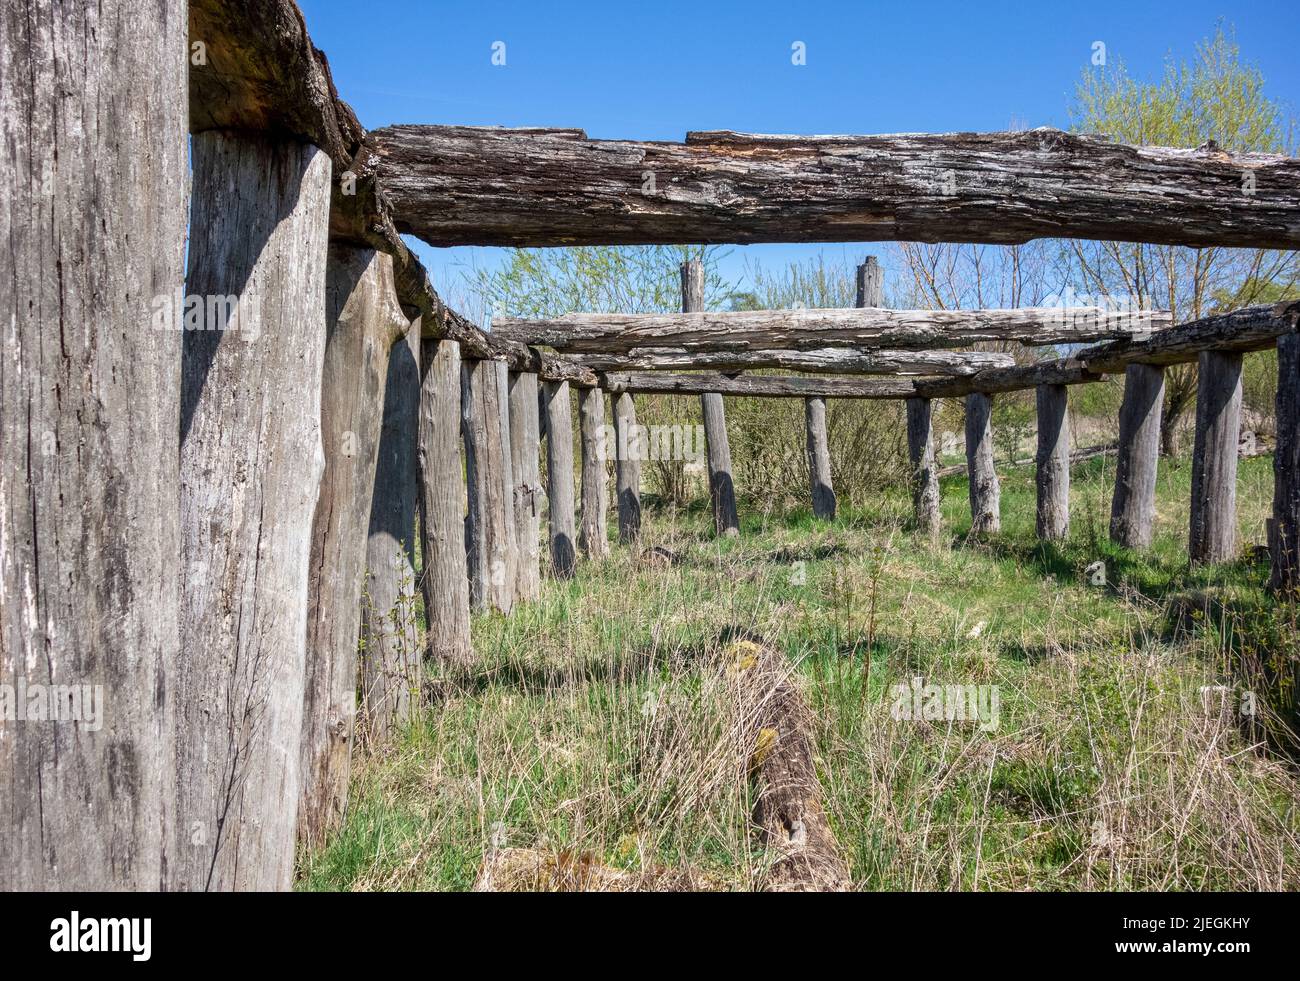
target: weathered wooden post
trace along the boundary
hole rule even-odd
[[[941,529],[940,496],[936,458],[932,432],[932,402],[929,398],[911,397],[906,400],[906,421],[914,520],[918,530],[932,538],[937,537]]]
[[[415,600],[418,590],[415,562],[416,515],[418,506],[417,450],[420,402],[420,324],[418,320],[391,351],[384,390],[383,412],[366,551],[366,578],[362,606],[362,633],[361,683],[365,716],[372,737],[386,739],[394,726],[408,719],[414,706],[418,705],[422,656]]]
[[[701,402],[706,443],[710,498],[716,534],[729,536],[740,533],[723,399],[719,393],[703,393]],[[700,260],[691,260],[680,265],[683,313],[699,313],[704,311],[704,269]]]
[[[418,450],[421,496],[422,585],[428,641],[427,651],[429,659],[462,668],[472,663],[468,570],[465,543],[466,486],[461,463],[461,360],[459,343],[449,340],[423,342],[421,357],[422,374]]]
[[[382,419],[383,394],[391,347],[409,327],[395,294],[391,257],[370,248],[331,244],[326,275],[326,340],[321,398],[321,430],[325,464],[313,520],[308,585],[307,652],[302,745],[303,784],[299,818],[300,838],[316,843],[340,820],[346,800],[356,713],[357,651],[368,533]]]
[[[811,397],[804,399],[806,431],[806,451],[809,469],[813,512],[815,517],[833,521],[836,511],[836,498],[832,485],[831,465],[827,437],[826,407],[825,398]]]
[[[989,394],[973,393],[966,397],[965,431],[969,481],[969,493],[972,521],[971,533],[975,535],[992,534],[1000,531],[1000,488],[994,464],[991,418],[992,402]]]
[[[856,306],[860,308],[883,306],[883,271],[876,257],[870,255],[857,267],[856,280]]]
[[[1067,389],[1064,385],[1043,384],[1036,386],[1037,427],[1036,478],[1037,499],[1036,518],[1036,534],[1042,540],[1064,540],[1069,536],[1070,441]]]
[[[1219,563],[1234,559],[1236,551],[1236,489],[1242,391],[1242,355],[1237,352],[1203,351],[1199,358],[1195,440],[1193,461],[1189,556],[1193,563]]]
[[[1270,586],[1275,591],[1295,600],[1300,589],[1300,334],[1293,332],[1279,338],[1277,347],[1278,365],[1278,381],[1276,401],[1276,427],[1277,437],[1274,458],[1274,473],[1275,481],[1272,520],[1268,524],[1271,562]]]
[[[5,336],[0,382],[0,680],[12,694],[73,690],[63,708],[79,707],[81,722],[0,721],[0,889],[96,891],[164,889],[175,838],[174,682],[178,659],[178,462],[180,318],[186,226],[187,126],[186,4],[180,0],[54,4],[41,0],[17,0],[6,7],[0,32],[0,124],[6,149],[0,159],[0,239],[6,243],[0,310]]]
[[[574,511],[574,482],[572,425],[568,382],[545,381],[544,389],[546,403],[544,416],[547,435],[547,464],[548,525],[552,571],[557,578],[570,578],[575,568],[576,521]]]
[[[606,463],[607,456],[604,403],[604,392],[597,387],[580,390],[580,432],[582,448],[582,461],[580,546],[588,559],[600,559],[608,553],[607,519],[608,500]]]
[[[1113,541],[1130,548],[1143,548],[1150,545],[1153,532],[1156,484],[1161,432],[1161,417],[1164,394],[1164,369],[1159,366],[1134,363],[1126,367],[1123,399],[1120,412],[1115,485],[1111,513],[1110,536]]]
[[[216,130],[192,137],[193,205],[190,224],[188,294],[228,300],[201,329],[186,330],[183,341],[180,470],[182,588],[180,669],[167,697],[179,707],[177,840],[170,862],[176,887],[191,889],[286,889],[291,885],[302,774],[301,767],[311,532],[323,463],[320,433],[322,376],[326,336],[325,300],[331,164],[328,155],[311,144]]]
[[[513,490],[509,485],[506,464],[508,445],[503,443],[502,412],[507,412],[496,363],[478,360],[465,360],[462,365],[462,422],[464,433],[468,495],[468,564],[471,605],[476,609],[493,608],[508,614],[512,608],[515,590],[514,509],[507,496]]]
[[[503,500],[505,508],[504,522],[507,528],[506,545],[508,551],[506,573],[509,578],[506,584],[511,593],[511,609],[518,598],[520,556],[516,517],[517,488],[514,473],[510,408],[510,373],[508,365],[503,361],[493,361],[497,384],[497,416],[499,421],[502,452],[502,477],[504,485]]]
[[[642,459],[646,449],[637,421],[634,397],[624,391],[615,401],[616,459],[616,476],[619,541],[626,544],[637,543],[640,538],[642,517],[640,491]]]
[[[511,372],[509,378],[510,446],[514,484],[514,514],[518,558],[516,595],[519,600],[536,600],[540,594],[540,540],[539,521],[543,491],[540,484],[539,465],[540,450],[538,380],[537,375],[531,372]]]

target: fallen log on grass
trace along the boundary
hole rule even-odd
[[[768,892],[847,891],[851,885],[847,868],[821,802],[821,787],[816,771],[810,727],[812,720],[784,655],[757,637],[732,631],[721,655],[724,668],[738,679],[744,743],[749,747],[749,772],[757,793],[753,818],[765,845],[777,854],[774,862],[761,877],[761,889]]]

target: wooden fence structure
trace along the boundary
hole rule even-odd
[[[1300,247],[1300,160],[1278,156],[1126,146],[1051,130],[939,136],[801,137],[692,133],[683,144],[589,141],[581,131],[402,126],[367,133],[341,98],[293,0],[108,0],[89,6],[19,0],[5,36],[0,237],[12,244],[10,287],[0,297],[9,333],[0,371],[0,682],[16,690],[102,688],[102,729],[0,718],[0,886],[12,889],[288,889],[297,843],[320,841],[344,812],[354,739],[380,739],[418,704],[421,656],[468,664],[470,609],[509,610],[538,594],[544,494],[551,574],[564,577],[606,553],[606,395],[613,401],[619,541],[635,545],[641,536],[636,395],[667,392],[701,396],[716,531],[739,531],[723,409],[727,395],[804,399],[811,494],[818,515],[835,516],[824,415],[826,398],[906,399],[917,527],[938,532],[937,474],[930,422],[933,399],[965,398],[974,527],[993,534],[999,517],[988,408],[997,393],[1035,389],[1039,412],[1038,534],[1055,539],[1068,533],[1068,387],[1125,373],[1111,535],[1134,548],[1149,543],[1164,366],[1200,362],[1190,552],[1198,563],[1232,559],[1242,353],[1277,346],[1279,359],[1271,583],[1284,594],[1300,586],[1300,304],[1255,308],[1173,326],[1164,314],[1083,308],[938,312],[882,309],[879,266],[863,265],[855,309],[708,313],[698,267],[684,267],[681,315],[576,315],[548,321],[500,321],[486,333],[444,305],[401,233],[439,245],[897,240],[1013,243],[1044,235],[1287,249]],[[955,350],[985,340],[1087,345],[1067,357],[1022,366],[1003,355]],[[582,479],[575,495],[571,388],[578,392]],[[544,438],[548,465],[543,489],[537,461]],[[813,374],[744,375],[758,367]]]

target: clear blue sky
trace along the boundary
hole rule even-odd
[[[1234,29],[1243,57],[1264,72],[1267,92],[1300,116],[1299,0],[1145,2],[1105,0],[1065,3],[934,2],[695,2],[616,0],[601,2],[431,2],[427,0],[299,0],[314,41],[328,55],[339,90],[368,128],[402,122],[480,125],[581,127],[593,138],[681,139],[689,129],[723,129],[775,133],[876,133],[1006,129],[1011,126],[1067,126],[1069,97],[1097,42],[1139,76],[1157,76],[1167,55],[1183,58],[1222,21]],[[417,246],[440,289],[454,299],[465,263],[494,264],[496,249],[434,249]],[[823,249],[857,258],[866,245],[782,246],[734,249],[726,271],[736,276],[746,255],[777,263]],[[806,65],[791,64],[791,44],[806,45]],[[505,42],[505,66],[492,65],[493,43]]]

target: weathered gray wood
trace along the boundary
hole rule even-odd
[[[679,374],[668,372],[611,372],[599,374],[601,386],[612,393],[645,394],[700,394],[711,391],[721,394],[751,397],[826,397],[864,399],[893,399],[909,397],[915,393],[917,383],[910,379],[864,379],[848,376],[816,376],[730,375],[714,372]]]
[[[906,421],[914,521],[918,530],[932,538],[937,537],[941,528],[940,495],[937,464],[932,434],[932,404],[930,399],[912,397],[906,400]]]
[[[187,291],[201,297],[238,295],[238,306],[201,330],[185,330],[183,351],[180,474],[182,585],[180,669],[166,696],[178,704],[178,840],[169,861],[175,887],[191,889],[288,889],[292,879],[297,812],[302,786],[301,747],[305,684],[307,593],[311,532],[323,463],[320,437],[330,165],[327,155],[311,145],[209,131],[192,138],[193,189]]]
[[[875,256],[867,256],[857,268],[856,275],[856,299],[855,306],[859,308],[883,308],[883,270]]]
[[[574,573],[576,558],[576,523],[574,509],[574,478],[572,422],[568,383],[548,381],[544,383],[547,457],[548,531],[552,572],[558,578],[570,578]]]
[[[643,433],[637,422],[634,396],[625,392],[614,397],[614,408],[616,444],[616,477],[619,541],[626,544],[639,542],[641,533],[642,511],[640,492],[642,460],[646,452]]]
[[[1164,397],[1164,367],[1142,364],[1131,364],[1126,368],[1123,400],[1120,411],[1115,485],[1111,511],[1110,536],[1113,541],[1130,548],[1145,548],[1151,544],[1154,523],[1156,483],[1160,445],[1161,415]]]
[[[461,463],[461,362],[459,345],[452,340],[423,341],[418,453],[421,494],[422,585],[427,633],[427,654],[430,660],[459,668],[469,667],[473,659],[470,628],[469,584],[465,541],[466,485]]]
[[[916,394],[928,398],[951,398],[960,397],[976,392],[991,394],[1035,388],[1044,384],[1072,385],[1102,380],[1103,375],[1067,358],[979,371],[967,377],[935,380],[918,379],[914,385]]]
[[[1202,353],[1199,360],[1195,442],[1193,460],[1189,555],[1192,563],[1216,563],[1230,561],[1236,557],[1237,542],[1236,489],[1242,391],[1242,354],[1234,352],[1207,351]]]
[[[1272,348],[1280,336],[1289,330],[1289,321],[1281,312],[1286,304],[1276,306],[1254,306],[1229,313],[1207,317],[1157,331],[1147,336],[1109,342],[1082,349],[1074,353],[1074,359],[1092,371],[1106,373],[1122,371],[1131,363],[1166,365],[1196,361],[1202,351],[1214,349],[1241,353]]]
[[[609,354],[665,348],[691,352],[760,352],[768,349],[865,348],[927,349],[964,346],[978,342],[1009,340],[1036,346],[1128,338],[1173,325],[1168,312],[1110,311],[1095,307],[1065,308],[1056,307],[976,310],[895,310],[874,306],[856,309],[799,309],[764,311],[725,311],[673,314],[573,313],[547,320],[497,317],[493,321],[493,335],[524,343],[546,345],[563,352]],[[878,289],[871,298],[881,300]]]
[[[1060,541],[1069,537],[1070,443],[1067,389],[1064,385],[1039,385],[1036,390],[1037,426],[1036,479],[1036,534],[1041,540]]]
[[[599,559],[608,554],[607,513],[608,509],[607,466],[608,451],[606,438],[604,392],[598,388],[583,390],[580,395],[580,433],[582,449],[580,545],[587,559]]]
[[[818,518],[833,520],[836,513],[836,497],[833,489],[830,457],[828,445],[825,399],[817,397],[805,399],[806,451],[809,469],[813,514]]]
[[[510,372],[506,363],[497,360],[492,362],[497,384],[498,418],[502,451],[502,477],[504,488],[505,522],[507,526],[506,544],[509,551],[507,562],[508,587],[512,593],[512,605],[518,598],[520,556],[516,517],[516,506],[517,490],[514,471],[510,418]]]
[[[1211,145],[1197,150],[1129,146],[1045,128],[1019,132],[848,136],[768,136],[723,132],[689,133],[685,143],[588,140],[582,131],[397,125],[373,133],[385,187],[401,219],[398,228],[439,246],[467,244],[525,246],[720,242],[889,241],[1018,243],[1045,236],[1171,244],[1288,248],[1300,247],[1300,160],[1279,155],[1229,153]],[[1242,193],[1249,178],[1253,193]]]
[[[415,568],[416,513],[419,505],[417,452],[420,404],[420,330],[417,322],[391,350],[386,376],[380,436],[366,550],[366,574],[362,608],[362,641],[361,674],[362,704],[369,734],[376,740],[384,740],[418,708],[422,665],[419,617],[415,601],[420,588]]]
[[[991,418],[992,404],[990,396],[982,393],[972,393],[966,397],[965,432],[970,504],[972,519],[971,534],[976,535],[994,534],[1000,531],[1000,487],[994,464]]]
[[[464,433],[468,495],[468,564],[471,606],[479,610],[492,608],[508,614],[513,606],[515,590],[515,556],[513,490],[507,483],[506,457],[509,451],[503,440],[501,413],[507,412],[495,363],[489,361],[467,360],[462,363],[462,424]]]
[[[1271,558],[1270,588],[1285,596],[1295,599],[1300,588],[1300,335],[1293,331],[1278,339],[1278,381],[1276,403],[1276,427],[1277,437],[1274,455],[1274,473],[1275,481],[1272,519],[1269,525],[1269,546]]]
[[[326,278],[326,343],[321,395],[321,437],[325,464],[313,519],[308,587],[307,650],[302,749],[303,786],[299,814],[299,835],[306,843],[318,843],[338,824],[346,804],[356,712],[357,647],[366,564],[366,549],[382,419],[383,396],[390,349],[409,325],[396,297],[390,256],[365,247],[331,243]]]
[[[5,338],[0,363],[0,681],[14,697],[10,719],[0,718],[0,890],[156,890],[165,887],[175,814],[174,724],[179,560],[177,435],[181,336],[172,324],[158,322],[182,287],[186,213],[185,4],[179,0],[58,4],[43,0],[14,0],[0,14],[0,238],[5,244],[0,309]],[[60,705],[81,710],[81,722],[13,718],[30,697],[53,686],[82,686]]]
[[[516,597],[521,600],[530,601],[540,597],[540,518],[543,495],[539,471],[540,452],[538,378],[534,372],[510,373],[509,395],[510,445],[514,486],[513,501],[516,531],[517,563]]]
[[[940,351],[866,350],[824,348],[803,350],[769,349],[750,351],[694,351],[671,347],[643,347],[631,352],[603,354],[591,353],[557,355],[561,359],[599,372],[620,371],[708,369],[737,371],[761,368],[776,368],[817,373],[843,373],[967,377],[989,369],[1012,368],[1015,363],[1011,355],[995,352],[978,351],[962,352]]]
[[[710,392],[701,394],[701,404],[706,443],[706,452],[710,498],[716,533],[720,535],[734,535],[739,533],[739,525],[723,399],[721,393]],[[702,263],[697,259],[682,264],[680,269],[683,312],[689,314],[701,313],[704,309],[704,272]]]

